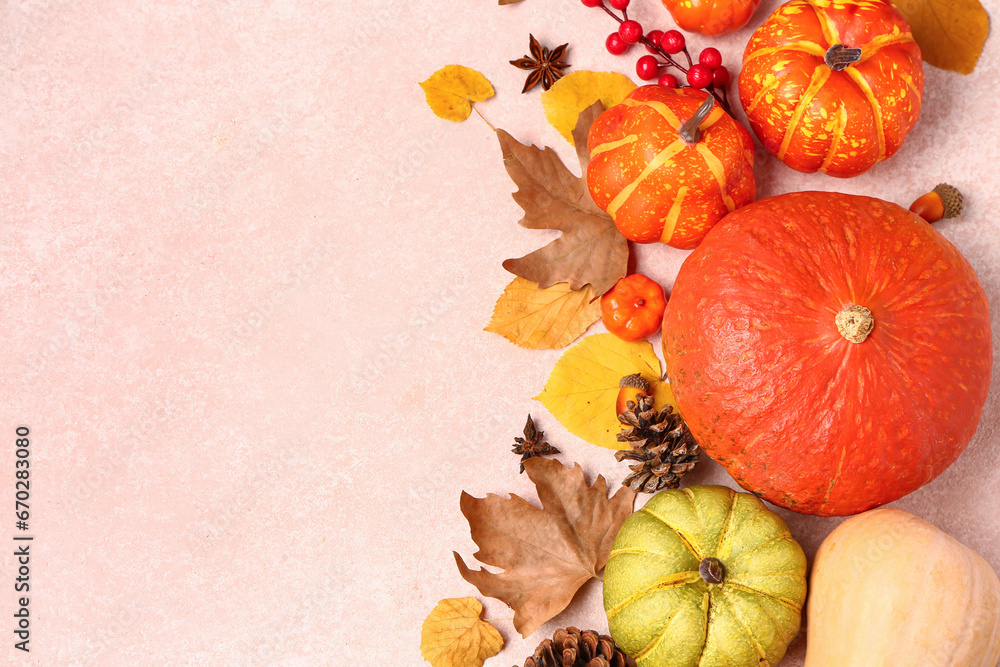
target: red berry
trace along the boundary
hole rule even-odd
[[[657,58],[651,55],[644,55],[637,60],[636,67],[636,72],[640,79],[648,81],[657,77],[659,71],[660,63]]]
[[[670,74],[665,74],[660,76],[657,83],[661,86],[668,88],[677,88],[679,83],[677,79],[674,75]]]
[[[669,54],[677,54],[685,49],[686,41],[682,33],[676,30],[671,30],[666,32],[662,35],[660,45]]]
[[[708,47],[701,51],[699,58],[699,63],[708,67],[713,70],[721,66],[722,62],[722,57],[720,52],[714,47]]]
[[[659,46],[661,39],[663,35],[663,31],[659,30],[653,30],[646,34],[646,38],[654,47]],[[647,50],[651,53],[657,53],[657,49],[646,46]]]
[[[588,7],[599,7],[603,5],[603,0],[582,0],[582,4]]]
[[[695,88],[706,88],[712,83],[713,79],[712,69],[702,64],[693,64],[687,73],[688,84]]]
[[[630,0],[609,0],[609,3],[612,8],[618,10],[623,10],[627,8],[629,4]]]
[[[614,32],[609,35],[606,40],[606,48],[612,55],[622,55],[629,49],[630,45],[621,38],[618,32]]]
[[[641,38],[643,34],[643,30],[641,26],[637,21],[631,20],[626,20],[621,23],[619,27],[618,34],[625,43],[630,44],[637,43]]]
[[[726,67],[721,66],[713,71],[713,84],[718,87],[724,87],[730,83],[730,74]]]

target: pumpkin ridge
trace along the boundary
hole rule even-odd
[[[700,573],[691,571],[681,571],[673,574],[660,580],[656,583],[647,587],[637,591],[611,609],[606,610],[609,620],[615,616],[626,606],[647,595],[657,591],[687,586],[700,580]]]
[[[841,101],[838,106],[838,114],[839,120],[834,129],[834,136],[827,155],[822,164],[820,165],[819,170],[825,173],[836,156],[836,152],[845,133],[848,119],[847,113]]]
[[[776,156],[779,160],[783,160],[785,154],[793,138],[795,130],[815,97],[827,82],[834,71],[822,63],[816,66],[811,76],[809,85],[803,93],[796,106]]]
[[[922,97],[922,94],[917,88],[913,82],[912,77],[908,74],[904,72],[900,72],[900,76],[907,85],[910,90],[917,96],[918,100]]]
[[[781,76],[782,77],[775,77],[770,83],[762,84],[760,90],[755,95],[749,106],[745,110],[747,115],[751,114],[766,94],[781,86],[785,77]]]
[[[682,140],[678,139],[670,144],[649,161],[638,177],[622,188],[607,207],[606,212],[613,217],[620,207],[626,203],[639,186],[657,170],[687,147]]]
[[[698,130],[702,136],[705,136],[705,140],[707,141],[706,133],[723,118],[726,114],[721,106],[715,106],[707,117],[702,122],[698,127]]]
[[[613,150],[624,145],[635,143],[638,139],[638,134],[632,133],[621,139],[607,142],[600,144],[590,151],[590,158],[592,159],[599,154]]]
[[[731,581],[727,580],[724,585],[731,587],[751,595],[756,595],[773,600],[784,606],[797,612],[801,612],[802,607],[792,600],[757,590],[743,584],[738,583],[738,581]]]
[[[613,549],[609,555],[609,559],[613,556],[622,554],[641,555],[647,555],[666,558],[673,558],[673,555],[650,550],[647,548],[623,548],[621,549]]]
[[[730,489],[730,493],[729,508],[727,514],[726,520],[724,524],[714,553],[715,553],[716,557],[720,556],[723,552],[722,550],[728,536],[731,527],[734,520],[736,495],[734,491]]]
[[[770,667],[770,663],[767,660],[766,652],[757,640],[756,637],[746,625],[737,612],[739,605],[733,604],[732,601],[728,601],[729,610],[731,615],[747,638],[757,654],[759,661],[761,667]]]
[[[910,43],[915,42],[910,32],[902,32],[897,34],[883,35],[879,35],[872,39],[869,43],[862,46],[862,54],[861,59],[855,64],[861,64],[878,53],[883,48],[894,45]]]
[[[668,243],[676,229],[677,223],[680,216],[681,207],[689,189],[689,186],[685,185],[678,188],[677,194],[667,214],[663,220],[664,227],[659,240],[664,243]]]
[[[772,626],[779,635],[786,646],[785,650],[787,653],[787,648],[799,633],[797,632],[792,635],[790,635],[785,632],[779,619],[776,618],[766,606],[759,604],[756,606],[761,612],[771,622]],[[801,629],[801,623],[800,621],[799,629]]]
[[[878,142],[879,153],[876,162],[884,160],[886,156],[886,141],[881,107],[872,90],[866,78],[856,68],[850,67],[844,71],[858,87],[864,95],[868,102],[872,110]]]
[[[820,44],[806,40],[802,40],[797,42],[776,46],[763,47],[752,52],[744,58],[743,65],[745,67],[747,63],[758,57],[766,55],[776,54],[782,51],[791,51],[804,53],[822,58],[825,54],[826,50]]]
[[[779,619],[772,614],[768,607],[759,603],[757,600],[752,600],[761,613],[768,618],[776,632],[779,634],[786,647],[792,642],[798,633],[790,634],[785,633],[783,626]],[[789,575],[781,575],[785,576]]]
[[[727,192],[725,185],[726,180],[724,167],[722,163],[718,158],[705,143],[699,142],[695,147],[696,150],[703,159],[709,171],[718,185],[719,193],[729,212],[734,211],[736,207],[733,199]]]
[[[671,622],[680,614],[683,609],[683,605],[677,605],[676,610],[664,624],[657,636],[639,652],[632,656],[637,662],[654,649],[664,638]],[[608,616],[610,621],[611,616],[609,612]]]
[[[702,560],[702,558],[695,549],[692,542],[678,529],[671,525],[662,517],[645,507],[643,507],[638,511],[648,514],[662,523],[666,527],[676,533],[682,542],[696,559]]]
[[[779,541],[786,540],[794,541],[794,539],[790,532],[787,530],[771,538],[758,544],[751,549],[742,553],[737,557],[729,559],[727,565],[731,565],[737,563],[746,556],[753,554],[762,548]],[[737,580],[740,578],[736,575]]]
[[[845,444],[842,448],[841,456],[838,465],[837,470],[830,482],[820,507],[821,512],[825,509],[829,501],[830,494],[831,494],[835,485],[839,480],[842,474],[843,464],[847,454],[847,445]]]
[[[811,7],[815,13],[824,36],[827,40],[829,45],[831,45],[839,43],[839,32],[828,16],[815,4],[813,0],[805,0],[805,4]]]
[[[633,107],[648,108],[660,115],[675,130],[682,124],[680,120],[668,106],[662,102],[654,100],[636,100],[632,98],[626,98],[621,104],[628,107]]]
[[[707,604],[705,607],[705,634],[697,667],[701,667],[703,661],[705,657],[705,649],[707,648],[712,620],[712,596],[710,591],[706,591],[707,600]]]

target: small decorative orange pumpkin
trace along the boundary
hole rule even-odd
[[[677,26],[683,30],[709,36],[716,36],[736,31],[745,26],[760,4],[760,0],[662,0],[664,6],[670,13]]]
[[[797,512],[827,516],[852,514],[899,499],[935,478],[961,454],[976,430],[989,389],[993,357],[989,305],[982,286],[970,264],[950,242],[923,219],[897,205],[872,198],[825,192],[798,192],[769,197],[740,209],[720,222],[681,266],[665,313],[662,338],[667,371],[678,409],[704,452],[721,463],[744,489]]]
[[[753,147],[749,133],[729,115],[704,91],[690,88],[674,89],[654,85],[636,88],[619,104],[604,112],[592,125],[587,138],[591,159],[587,172],[588,185],[593,200],[613,218],[617,227],[627,239],[641,243],[662,242],[677,248],[695,248],[710,228],[726,214],[754,200]]]
[[[765,148],[788,166],[803,172],[819,171],[846,178],[860,174],[896,153],[919,116],[924,82],[921,53],[903,16],[886,0],[792,0],[780,6],[753,35],[746,47],[739,82],[739,96],[752,129]]]

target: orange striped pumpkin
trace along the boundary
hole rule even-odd
[[[919,116],[924,82],[921,53],[903,16],[886,0],[792,0],[780,6],[752,36],[744,53],[743,66],[739,79],[739,96],[753,131],[765,148],[789,166],[803,172],[821,171],[837,177],[856,176],[896,153]]]
[[[749,132],[717,105],[700,125],[697,140],[690,145],[681,138],[679,131],[684,122],[692,117],[708,96],[707,92],[690,88],[674,89],[655,85],[636,88],[619,104],[604,112],[592,125],[587,139],[591,160],[586,174],[592,199],[613,218],[617,227],[627,239],[641,243],[662,242],[677,248],[688,249],[696,247],[711,227],[726,214],[755,200],[753,144]]]

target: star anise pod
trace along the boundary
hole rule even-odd
[[[563,76],[563,70],[570,66],[562,59],[569,44],[564,44],[551,50],[546,47],[542,47],[533,35],[529,35],[530,40],[529,44],[530,54],[516,60],[511,60],[510,64],[524,70],[530,70],[521,93],[526,93],[541,81],[544,91],[549,89],[553,83]]]
[[[529,413],[526,424],[523,430],[524,438],[519,437],[515,437],[515,443],[512,450],[514,454],[521,454],[521,459],[520,472],[523,473],[525,468],[523,462],[528,459],[533,457],[560,453],[560,451],[543,440],[544,433],[536,428]]]

